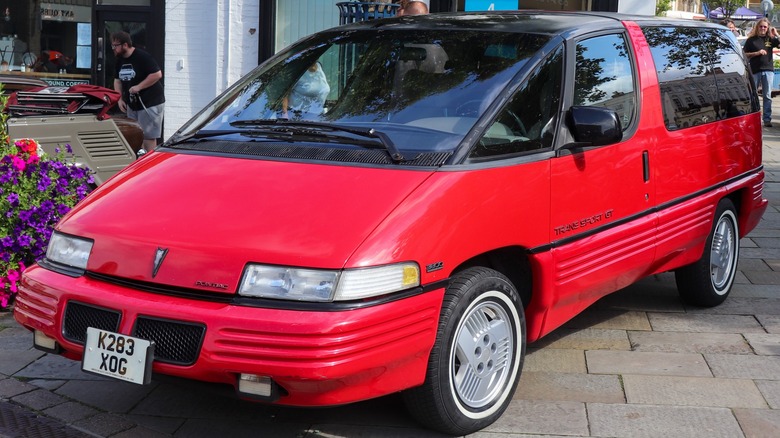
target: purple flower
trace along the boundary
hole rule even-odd
[[[20,247],[29,247],[32,241],[31,237],[25,234],[21,234],[17,239],[17,242]]]
[[[0,144],[0,201],[7,206],[0,216],[0,307],[7,305],[9,297],[16,292],[21,273],[24,267],[43,257],[55,224],[72,209],[74,205],[88,194],[94,181],[91,170],[67,163],[63,155],[39,157],[34,151],[38,144],[33,140],[16,141],[15,147],[4,147]],[[66,150],[72,155],[71,145],[65,145]]]
[[[51,183],[51,179],[46,175],[43,175],[38,182],[37,187],[38,191],[45,191],[49,187]]]
[[[66,150],[68,154],[73,154],[73,152],[72,148],[70,144],[66,144]]]

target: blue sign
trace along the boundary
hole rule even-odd
[[[481,11],[504,10],[517,10],[519,2],[518,0],[466,0],[464,11]]]

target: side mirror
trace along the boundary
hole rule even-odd
[[[617,143],[622,140],[622,130],[620,121],[616,112],[608,108],[591,106],[572,106],[568,112],[566,123],[577,143],[572,145],[572,147],[595,146],[599,146]]]

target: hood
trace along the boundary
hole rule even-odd
[[[247,262],[305,267],[340,269],[362,242],[401,201],[432,173],[427,171],[286,162],[166,153],[152,153],[101,186],[65,217],[57,227],[61,232],[95,239],[87,270],[128,279],[176,286],[234,293]],[[152,272],[157,249],[168,251],[155,277]]]

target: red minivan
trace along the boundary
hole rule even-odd
[[[359,23],[317,33],[281,51],[218,97],[160,147],[100,186],[59,223],[44,258],[24,273],[14,317],[33,332],[35,347],[81,361],[84,371],[145,385],[156,373],[233,386],[241,398],[298,406],[338,405],[402,391],[412,414],[428,427],[452,434],[468,434],[489,425],[504,412],[518,384],[527,344],[547,334],[602,297],[656,272],[675,271],[681,299],[694,306],[716,306],[727,298],[736,272],[740,239],[756,226],[764,212],[761,122],[756,93],[738,43],[726,28],[710,24],[600,13],[513,12],[408,16]]]

